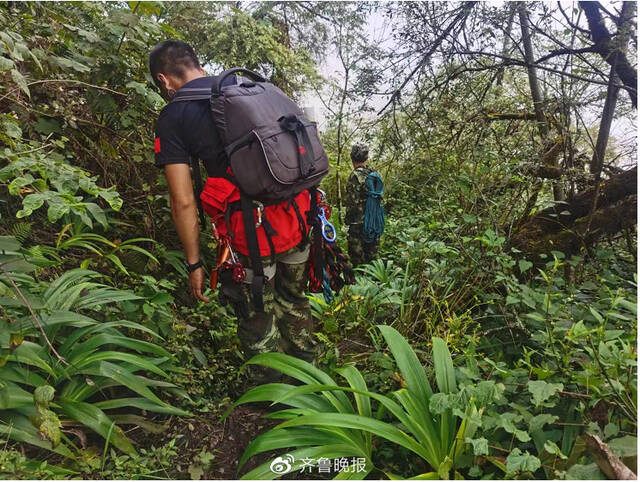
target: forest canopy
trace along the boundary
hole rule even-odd
[[[64,478],[274,479],[291,471],[287,478],[566,479],[636,479],[637,467],[637,6],[635,2],[280,2],[117,2],[0,2],[0,477],[9,479]],[[369,162],[383,177],[386,224],[377,259],[355,268],[355,281],[330,297],[309,293],[317,354],[313,364],[275,352],[249,358],[241,349],[234,312],[209,288],[210,303],[197,302],[189,293],[182,246],[173,222],[167,177],[154,164],[155,123],[166,102],[148,70],[149,51],[168,38],[190,43],[208,76],[235,66],[253,70],[281,89],[317,123],[331,169],[322,182],[341,249],[347,253],[348,222],[345,218],[353,144],[369,146]],[[200,252],[208,274],[216,262],[217,247],[209,225],[200,234]],[[282,382],[256,386],[253,374],[258,365],[283,374]]]

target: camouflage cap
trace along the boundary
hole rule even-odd
[[[353,144],[351,151],[351,158],[353,162],[360,163],[364,162],[368,159],[369,151],[369,147],[365,144]]]

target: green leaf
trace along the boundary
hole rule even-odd
[[[98,205],[94,203],[88,203],[84,206],[88,211],[100,225],[107,229],[108,223],[104,210]]]
[[[30,98],[30,91],[25,78],[17,69],[12,69],[11,71],[11,75],[13,80],[24,93]]]
[[[610,422],[604,428],[604,434],[607,439],[612,437],[616,435],[619,431],[619,427],[616,423]]]
[[[621,457],[635,457],[637,454],[637,437],[626,435],[623,437],[611,440],[607,443],[612,452]]]
[[[440,393],[451,394],[458,392],[457,390],[454,367],[450,353],[444,340],[437,337],[432,337],[433,349],[433,360],[437,383]]]
[[[70,211],[70,207],[68,204],[61,202],[50,202],[47,213],[47,217],[50,222],[54,223],[57,221]]]
[[[50,441],[42,440],[40,433],[27,417],[14,411],[7,411],[2,414],[2,421],[5,423],[0,423],[0,434],[4,434],[8,438],[15,441],[22,442],[54,452],[68,458],[74,458],[74,454],[70,451],[68,447],[63,444],[53,447]]]
[[[520,472],[529,472],[533,473],[541,467],[541,463],[538,458],[528,453],[528,451],[522,452],[518,448],[514,448],[506,459],[506,470],[507,476],[513,475]]]
[[[406,340],[399,332],[390,326],[382,325],[376,325],[383,335],[406,382],[408,391],[416,397],[424,407],[427,407],[429,399],[433,393],[425,372],[415,353]]]
[[[599,468],[596,463],[586,465],[576,464],[570,467],[567,472],[566,479],[569,480],[606,480],[606,478]]]
[[[519,264],[518,262],[519,268],[521,273],[525,273],[527,271],[532,267],[533,267],[533,263],[529,261],[525,260],[519,260]]]
[[[473,448],[473,452],[475,456],[484,455],[489,455],[488,448],[488,440],[485,438],[472,439],[468,438],[467,437],[466,442],[471,444]]]
[[[563,454],[561,450],[557,445],[556,443],[550,440],[547,440],[544,445],[544,450],[549,453],[549,454],[558,456],[562,459],[567,459],[567,456]]]
[[[563,384],[559,383],[550,383],[540,380],[538,381],[529,381],[527,384],[528,391],[532,394],[532,400],[535,406],[539,406],[554,395],[559,391],[563,390]]]
[[[129,455],[136,456],[137,452],[127,437],[123,433],[121,428],[113,425],[113,422],[103,411],[91,404],[64,399],[60,404],[61,409],[66,415],[93,430],[104,438],[109,440],[109,443]]]
[[[518,429],[515,424],[514,420],[516,417],[516,415],[512,413],[508,412],[501,415],[498,420],[498,426],[502,427],[507,433],[514,434],[519,441],[523,442],[527,442],[531,440],[530,435],[526,431]]]
[[[342,428],[349,428],[367,431],[406,448],[427,460],[428,456],[424,447],[416,442],[413,438],[389,423],[352,414],[344,413],[322,413],[320,414],[304,415],[285,422],[277,426],[277,428],[282,428],[307,425],[316,426],[330,426]]]
[[[547,424],[553,423],[558,420],[558,417],[553,415],[547,414],[541,414],[533,417],[529,420],[529,431],[534,432],[540,430]]]
[[[108,410],[126,407],[133,407],[157,413],[169,414],[190,417],[193,415],[189,412],[166,404],[162,405],[159,405],[145,398],[122,398],[93,403],[94,406],[103,410]]]
[[[0,72],[3,72],[14,68],[16,63],[12,62],[14,61],[3,56],[0,56]]]
[[[305,383],[312,384],[317,383],[329,385],[336,385],[335,381],[328,375],[319,369],[309,363],[291,356],[279,353],[261,353],[251,358],[246,364],[259,364],[279,371],[289,376]],[[338,392],[334,394],[328,393],[325,395],[330,402],[338,411],[346,413],[354,413],[354,409],[345,393]]]
[[[238,462],[238,468],[241,469],[248,460],[253,456],[260,453],[293,447],[298,447],[313,446],[345,443],[344,436],[325,429],[309,427],[293,427],[284,429],[274,429],[258,436],[249,444]]]
[[[592,307],[589,307],[589,310],[596,320],[597,321],[600,323],[604,323],[604,319],[600,313]]]
[[[18,385],[6,379],[5,379],[2,387],[0,387],[0,410],[8,410],[27,406],[32,408],[33,404],[33,398],[32,394],[22,388]],[[3,373],[5,370],[3,367]]]
[[[19,250],[21,246],[20,242],[16,240],[14,236],[0,236],[0,252],[4,251],[15,252]]]

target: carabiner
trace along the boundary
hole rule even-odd
[[[321,222],[322,228],[322,235],[327,242],[334,242],[337,237],[337,232],[334,226],[326,219],[325,212],[323,207],[318,207],[318,216]]]
[[[264,211],[264,206],[261,202],[257,201],[258,206],[256,207],[257,217],[257,221],[255,225],[256,228],[260,227],[262,224],[263,215]]]

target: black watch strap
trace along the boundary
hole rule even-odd
[[[203,262],[200,258],[196,263],[192,264],[190,264],[185,260],[183,260],[183,263],[187,269],[190,274],[192,272],[203,266]]]

